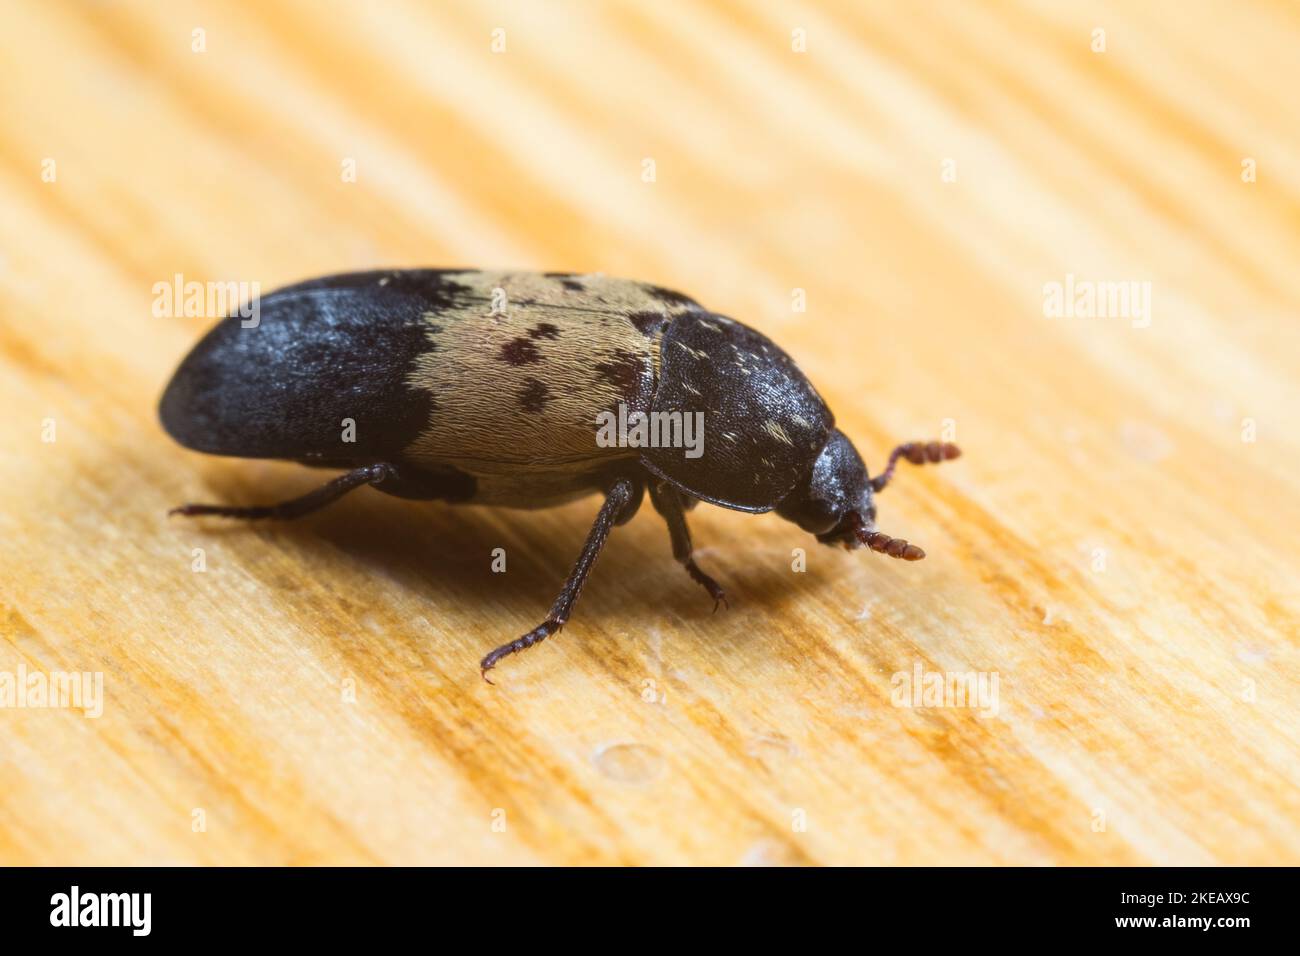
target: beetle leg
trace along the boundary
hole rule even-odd
[[[254,520],[263,518],[290,519],[299,517],[323,508],[348,492],[362,485],[380,482],[386,478],[397,478],[397,469],[388,463],[377,463],[357,468],[300,497],[268,506],[233,506],[198,504],[187,504],[171,509],[169,513],[189,516],[208,515]]]
[[[703,572],[696,564],[692,556],[693,546],[684,511],[685,506],[681,495],[675,487],[663,481],[655,481],[650,484],[651,499],[655,508],[664,518],[670,533],[674,557],[683,564],[691,578],[705,588],[713,599],[715,614],[719,604],[729,607],[724,589],[711,577]]]
[[[636,488],[631,480],[625,478],[619,480],[611,487],[590,531],[583,548],[564,586],[549,612],[548,618],[540,625],[520,638],[498,647],[486,655],[480,663],[482,677],[489,682],[487,674],[501,659],[530,647],[558,632],[566,622],[595,561],[607,539],[610,532],[632,502],[637,499]]]
[[[884,489],[891,479],[899,458],[906,458],[911,464],[920,465],[928,462],[936,463],[957,458],[962,453],[956,444],[935,442],[908,442],[895,448],[891,454],[884,470],[871,481],[873,491],[878,492]]]

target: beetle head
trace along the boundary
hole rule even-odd
[[[778,514],[816,536],[821,543],[853,549],[864,546],[896,558],[912,561],[925,557],[921,548],[876,530],[875,490],[864,463],[851,442],[840,430],[834,429],[806,479],[794,488],[776,508]]]

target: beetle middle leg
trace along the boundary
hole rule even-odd
[[[564,586],[543,623],[520,638],[498,647],[486,655],[480,663],[482,677],[490,683],[487,674],[501,659],[537,644],[559,631],[565,624],[592,568],[613,527],[630,517],[629,508],[641,502],[641,488],[630,479],[621,478],[612,485],[589,533],[583,548]]]
[[[211,515],[252,520],[261,519],[290,519],[300,517],[325,507],[350,491],[363,485],[397,480],[400,476],[397,466],[386,463],[377,463],[359,467],[302,496],[272,505],[260,506],[233,506],[202,504],[186,504],[172,509],[168,513],[188,516]]]
[[[715,579],[703,572],[696,564],[693,558],[693,545],[685,515],[686,506],[679,491],[673,486],[663,481],[653,481],[650,485],[651,500],[655,508],[664,518],[670,533],[674,557],[683,564],[691,578],[705,588],[713,599],[715,614],[720,604],[729,608],[725,592]]]

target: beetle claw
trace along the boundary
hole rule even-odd
[[[692,558],[687,558],[684,563],[685,567],[692,579],[705,588],[714,601],[713,613],[716,613],[720,604],[730,609],[725,591],[716,580],[702,571]]]

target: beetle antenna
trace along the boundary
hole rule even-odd
[[[895,538],[882,532],[862,529],[856,533],[857,538],[865,545],[875,551],[886,554],[891,557],[909,561],[922,560],[925,556],[924,550],[902,538]]]
[[[895,538],[885,533],[867,528],[860,514],[851,511],[847,516],[849,524],[849,532],[859,544],[892,557],[910,561],[922,560],[926,553],[920,547],[910,543],[906,539]],[[856,547],[856,545],[847,544],[851,547]]]
[[[895,448],[891,454],[884,470],[871,481],[873,492],[881,492],[891,479],[899,458],[905,458],[914,465],[921,465],[927,463],[936,463],[957,458],[962,454],[959,447],[952,443],[928,442],[908,442]]]

